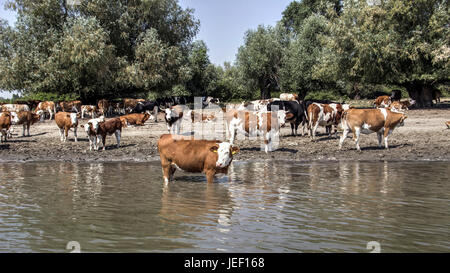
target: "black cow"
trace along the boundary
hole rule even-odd
[[[297,135],[297,130],[300,123],[302,124],[302,137],[304,134],[304,126],[308,124],[307,119],[306,110],[304,102],[290,101],[272,101],[267,106],[267,111],[272,111],[272,107],[278,106],[278,110],[286,110],[286,122],[289,122],[291,125],[292,135]],[[295,128],[295,133],[293,132]]]
[[[157,118],[158,110],[159,108],[157,103],[152,101],[147,101],[143,103],[141,102],[139,102],[136,106],[131,112],[132,113],[142,113],[147,111],[153,115],[155,120],[155,122],[157,122]]]
[[[395,101],[400,101],[402,97],[401,90],[395,89],[396,90],[392,90],[392,93],[390,97],[392,102]]]

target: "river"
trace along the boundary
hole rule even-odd
[[[175,182],[163,184],[161,168],[158,161],[147,163],[79,163],[47,162],[25,163],[0,163],[0,252],[68,252],[67,243],[75,241],[83,252],[368,252],[367,243],[373,241],[380,246],[380,252],[450,252],[450,162],[326,162],[262,161],[234,161],[228,175],[216,178],[216,183],[207,184],[204,175],[175,172]]]

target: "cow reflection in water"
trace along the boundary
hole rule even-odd
[[[185,177],[179,177],[175,182],[169,183],[163,183],[163,190],[161,198],[161,207],[160,214],[161,218],[169,222],[173,223],[173,221],[184,224],[188,223],[193,224],[202,224],[207,225],[213,219],[221,225],[231,223],[231,216],[235,206],[229,194],[228,188],[220,183],[205,183],[203,177],[195,176],[187,176]],[[186,232],[184,230],[179,232]],[[180,181],[182,179],[185,181]]]

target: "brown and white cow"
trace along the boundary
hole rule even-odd
[[[279,135],[280,127],[284,125],[286,117],[286,111],[268,112],[256,112],[241,110],[231,110],[226,113],[226,127],[227,132],[230,136],[230,143],[233,144],[237,133],[241,133],[250,136],[263,136],[264,142],[264,148],[265,152],[272,151],[272,146],[273,142]]]
[[[450,129],[450,121],[446,121],[448,122],[445,122],[445,124],[447,127],[447,129]]]
[[[77,133],[78,119],[80,118],[79,114],[75,113],[63,112],[59,112],[55,114],[55,121],[58,127],[59,127],[60,133],[61,141],[66,142],[68,135],[68,131],[72,128],[73,128],[74,134],[74,141],[77,142]]]
[[[151,116],[150,114],[146,112],[147,113],[135,113],[129,114],[122,116],[119,117],[124,127],[126,127],[127,124],[132,125],[139,125],[143,126],[144,124]]]
[[[0,106],[2,112],[6,112],[4,111],[11,112],[17,112],[26,111],[30,111],[30,107],[26,104],[4,104]]]
[[[376,109],[351,109],[344,112],[341,124],[343,129],[344,130],[339,143],[339,149],[341,149],[344,141],[347,137],[348,133],[352,130],[357,150],[360,151],[359,140],[361,133],[368,134],[376,132],[378,137],[378,146],[381,147],[382,137],[384,137],[385,147],[388,150],[388,137],[393,131],[397,127],[403,126],[407,116],[401,113],[396,113],[384,108],[380,108]]]
[[[389,107],[392,102],[390,96],[384,95],[385,96],[380,96],[375,99],[373,103],[376,108],[382,108]]]
[[[413,100],[408,100],[406,101],[395,101],[391,103],[389,109],[394,112],[404,113],[405,111],[409,110],[409,107],[414,104],[415,104],[415,101]]]
[[[4,142],[3,141],[3,137],[5,142],[7,141],[7,137],[10,132],[10,128],[12,123],[12,117],[11,112],[5,111],[0,113],[0,133],[1,131],[0,139],[0,143]]]
[[[13,128],[11,125],[17,124],[19,121],[18,115],[17,112],[12,112],[6,111],[4,112],[0,112],[0,117],[4,116],[5,122],[4,120],[4,124],[7,124],[6,120],[9,120],[9,126],[5,125],[3,126],[2,131],[3,132],[5,133],[7,138],[12,138]],[[8,117],[9,115],[9,119]]]
[[[280,96],[280,100],[285,101],[297,101],[298,103],[299,99],[299,98],[297,94],[291,93],[281,93]]]
[[[348,109],[350,107],[347,105],[343,105],[339,103],[324,104],[318,103],[313,103],[308,106],[307,112],[309,124],[308,125],[310,132],[310,136],[312,140],[315,140],[316,133],[318,126],[325,126],[328,134],[331,136],[331,126],[335,126],[335,134],[337,134],[336,126],[339,124],[344,109]]]
[[[167,127],[169,133],[177,134],[181,133],[180,132],[181,123],[183,118],[183,107],[180,105],[176,105],[165,109],[165,119]]]
[[[90,113],[89,114],[91,118],[95,118],[98,111],[98,110],[97,106],[93,105],[82,105],[81,108],[81,118],[83,119],[86,113]]]
[[[90,119],[85,125],[80,125],[85,131],[88,137],[89,141],[90,152],[91,151],[93,146],[95,150],[98,150],[98,144],[100,140],[98,136],[99,132],[99,123],[101,122],[105,122],[105,120],[104,116],[100,116],[99,118]]]
[[[111,113],[111,105],[109,101],[105,99],[100,99],[97,104],[100,115],[105,116],[109,116]]]
[[[208,183],[214,182],[214,177],[216,173],[223,173],[227,174],[229,165],[232,161],[233,157],[240,149],[227,142],[223,142],[216,140],[196,140],[192,137],[185,137],[177,135],[165,134],[160,137],[158,144],[158,150],[160,157],[164,182],[167,183],[173,179],[173,175],[177,168],[188,172],[197,173],[205,173]]]
[[[76,100],[74,101],[64,101],[59,103],[60,106],[63,112],[73,111],[78,113],[82,111],[81,110],[82,103],[80,100]]]
[[[122,123],[120,119],[118,118],[113,118],[103,122],[98,123],[97,138],[98,140],[101,135],[102,140],[103,150],[105,150],[106,145],[106,137],[113,134],[115,135],[117,142],[117,146],[115,147],[119,148],[120,147],[120,143],[122,127]]]
[[[145,100],[143,99],[139,99],[125,98],[124,100],[123,98],[123,103],[125,111],[125,113],[130,113],[136,106],[139,102],[145,102]]]
[[[27,131],[27,135],[30,136],[30,126],[39,121],[41,117],[39,114],[32,113],[31,111],[23,111],[17,113],[17,121],[12,123],[15,125],[23,125],[23,134],[21,135],[25,136],[25,128]]]
[[[41,111],[44,113],[48,113],[49,115],[49,119],[51,120],[56,112],[56,106],[54,102],[52,101],[42,101],[44,102],[39,102],[35,109],[34,108],[34,113],[40,114],[37,112]],[[44,118],[44,114],[40,117]]]
[[[211,122],[216,120],[216,117],[212,114],[205,114],[196,112],[193,110],[189,110],[187,114],[188,118],[189,116],[192,123],[197,122]],[[223,111],[223,108],[220,109]]]

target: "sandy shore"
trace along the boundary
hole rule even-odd
[[[319,127],[319,136],[317,142],[312,142],[308,136],[291,136],[290,125],[285,126],[281,131],[281,136],[278,149],[267,154],[261,150],[261,140],[240,139],[236,142],[241,151],[233,158],[237,160],[260,159],[276,159],[301,161],[342,160],[352,161],[381,160],[450,160],[450,130],[446,129],[444,122],[450,120],[450,108],[410,110],[404,126],[396,129],[389,139],[390,150],[378,149],[376,134],[362,135],[360,143],[362,151],[357,153],[351,134],[345,142],[342,152],[338,150],[338,139],[329,137],[323,134],[325,129]],[[64,143],[60,142],[59,131],[53,119],[40,122],[30,128],[31,137],[22,137],[22,125],[14,126],[14,135],[8,142],[0,144],[0,161],[53,161],[86,162],[129,161],[145,162],[159,159],[156,144],[161,134],[167,133],[167,128],[162,113],[158,117],[159,122],[149,121],[143,126],[130,126],[123,129],[120,149],[115,147],[116,141],[114,136],[107,137],[106,151],[89,151],[89,144],[86,134],[82,128],[78,127],[78,142],[74,142],[73,132],[69,132],[68,142]],[[192,126],[186,119],[182,125],[182,130],[188,135]],[[88,119],[82,119],[79,124],[85,124]]]

